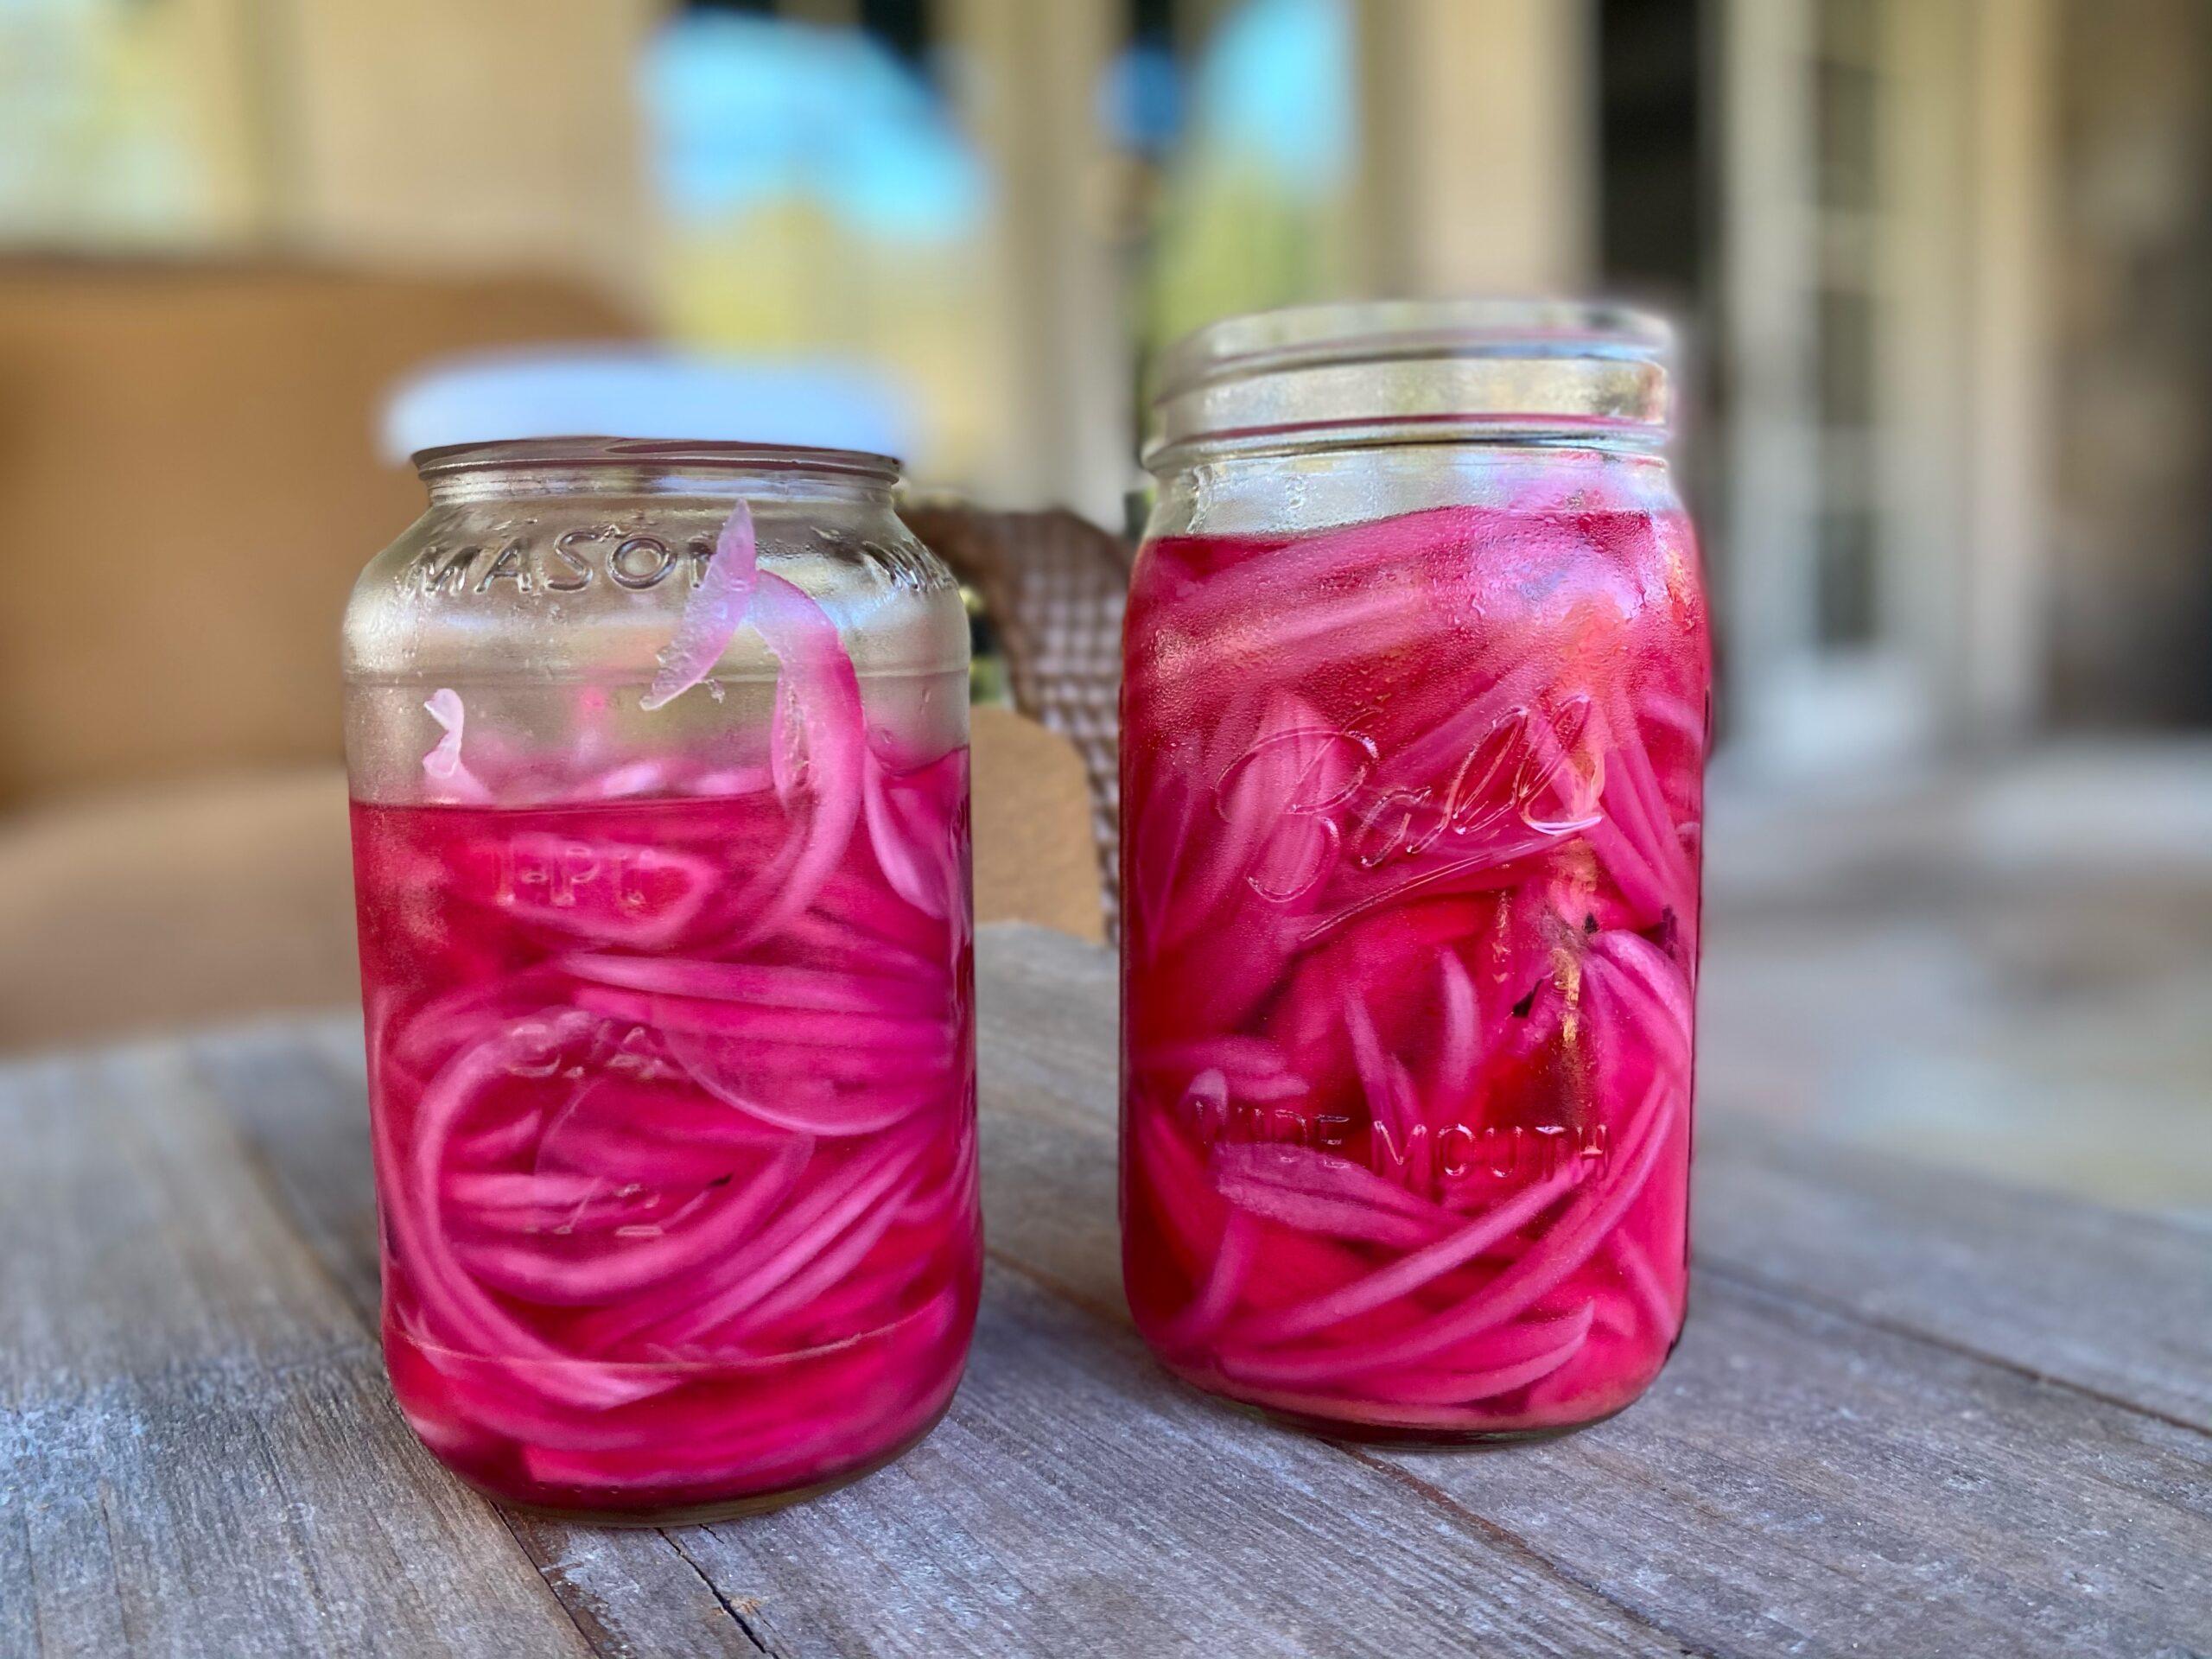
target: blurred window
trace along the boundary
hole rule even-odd
[[[861,0],[858,20],[861,28],[910,64],[921,65],[926,58],[930,43],[928,7],[925,0]]]
[[[1821,486],[1815,555],[1815,639],[1826,649],[1860,648],[1876,643],[1881,634],[1883,534],[1872,434],[1878,417],[1877,245],[1886,201],[1880,166],[1881,40],[1875,0],[1816,0],[1813,137],[1817,224],[1813,357]]]
[[[1352,195],[1357,146],[1353,17],[1350,0],[1239,0],[1208,28],[1175,5],[1139,3],[1135,11],[1135,35],[1123,71],[1123,130],[1140,136],[1155,156],[1177,144],[1160,189],[1143,294],[1142,346],[1152,351],[1192,328],[1228,314],[1342,295],[1359,278]],[[1179,36],[1201,35],[1179,60],[1174,49]]]
[[[1816,127],[1819,137],[1819,196],[1824,206],[1865,210],[1874,205],[1875,138],[1875,76],[1871,65],[1823,58],[1816,63]]]
[[[842,356],[888,372],[903,385],[921,416],[914,467],[944,482],[971,477],[990,435],[989,377],[976,372],[984,338],[990,178],[928,73],[927,10],[917,0],[877,0],[842,10],[855,24],[830,26],[773,15],[769,5],[696,4],[669,21],[649,47],[642,73],[652,183],[664,233],[658,279],[664,322],[683,341],[757,357]]]
[[[1705,273],[1703,183],[1706,166],[1699,113],[1707,93],[1704,45],[1708,22],[1699,0],[1601,0],[1598,17],[1599,97],[1599,219],[1601,264],[1605,282],[1655,293],[1680,311],[1695,307]]]
[[[1820,200],[1834,207],[1865,210],[1875,206],[1877,138],[1877,77],[1881,46],[1876,0],[1815,0],[1815,127]]]
[[[1876,562],[1876,528],[1873,515],[1864,507],[1829,507],[1819,514],[1816,574],[1816,596],[1819,644],[1832,648],[1866,645],[1874,638],[1878,626],[1873,576]]]
[[[206,242],[220,232],[224,164],[213,111],[207,105],[188,7],[159,0],[0,0],[0,243],[53,248],[154,247]]]
[[[1821,292],[1817,302],[1816,358],[1821,422],[1828,427],[1857,429],[1871,425],[1874,416],[1874,373],[1873,300],[1865,288],[1828,287]]]

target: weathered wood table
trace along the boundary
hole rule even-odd
[[[664,1533],[589,1530],[506,1515],[448,1478],[411,1440],[387,1394],[375,1344],[375,1238],[356,1027],[334,1020],[60,1058],[0,1071],[0,1655],[385,1655],[1239,1654],[2180,1654],[2212,1651],[2212,1236],[1779,1137],[1713,1106],[1701,1123],[1692,1329],[1654,1393],[1625,1416],[1568,1441],[1481,1455],[1408,1454],[1335,1446],[1274,1430],[1187,1392],[1152,1364],[1128,1327],[1118,1289],[1114,1206],[1113,969],[1103,951],[1034,930],[987,930],[982,950],[988,1287],[969,1373],[950,1417],[916,1452],[855,1488],[772,1517]]]

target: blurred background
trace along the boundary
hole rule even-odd
[[[404,376],[487,348],[648,343],[798,378],[900,432],[917,490],[1001,511],[1067,506],[1109,533],[1131,526],[1147,368],[1169,339],[1224,313],[1345,295],[1605,290],[1662,306],[1683,324],[1681,468],[1708,544],[1722,652],[1724,737],[1713,810],[1703,1100],[2024,1180],[2212,1221],[2212,6],[2195,0],[0,0],[0,1046],[18,1049],[344,999],[351,966],[334,638],[352,575],[417,511],[418,486],[378,436]],[[1115,597],[1079,586],[1108,627]]]

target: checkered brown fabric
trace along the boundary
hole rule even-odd
[[[977,593],[1003,644],[1009,686],[1017,710],[1072,740],[1084,760],[1091,796],[1093,824],[1109,937],[1118,932],[1118,712],[1122,624],[1133,555],[1125,543],[1071,512],[999,513],[953,505],[916,503],[902,510],[912,531]]]

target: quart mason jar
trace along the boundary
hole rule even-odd
[[[1160,486],[1127,613],[1122,739],[1123,1228],[1126,1287],[1141,1333],[1169,1367],[1203,1389],[1332,1436],[1442,1445],[1552,1434],[1604,1419],[1654,1380],[1681,1328],[1709,656],[1698,553],[1662,454],[1669,399],[1663,327],[1629,312],[1563,305],[1391,302],[1300,308],[1220,322],[1183,342],[1165,360],[1152,467]]]
[[[506,1502],[609,1521],[707,1519],[787,1501],[861,1476],[919,1440],[945,1410],[963,1369],[979,1290],[968,817],[966,620],[955,582],[892,512],[896,463],[869,454],[735,445],[582,439],[490,443],[418,454],[429,509],[359,577],[345,621],[348,752],[389,1372],[408,1421],[464,1478]]]

